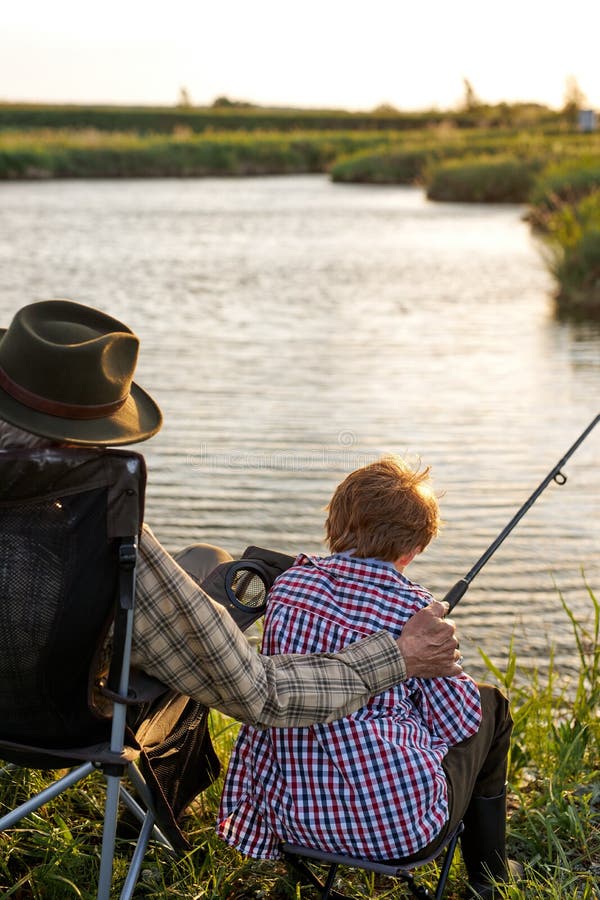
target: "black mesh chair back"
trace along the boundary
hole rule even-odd
[[[39,451],[27,454],[5,453],[0,455],[0,724],[2,740],[26,744],[43,742],[49,748],[64,748],[109,739],[111,721],[94,714],[89,704],[90,674],[101,639],[113,617],[118,580],[120,539],[136,537],[139,529],[138,499],[143,490],[141,461],[137,460],[138,478],[132,478],[127,467],[128,457],[75,452],[56,454]],[[128,509],[117,535],[108,515],[116,500]]]
[[[121,896],[130,898],[151,833],[169,847],[170,843],[156,827],[152,799],[133,762],[139,755],[140,747],[126,725],[126,711],[129,698],[129,664],[134,608],[136,552],[143,516],[146,469],[141,455],[120,450],[54,449],[0,452],[0,757],[16,766],[49,769],[76,767],[44,791],[0,817],[0,830],[5,830],[100,767],[106,776],[107,792],[97,897],[106,900],[110,897],[119,796],[142,823],[140,838]],[[109,629],[113,648],[104,680],[98,679]],[[126,773],[132,778],[138,799],[123,789],[122,776]]]

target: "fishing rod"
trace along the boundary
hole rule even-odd
[[[552,481],[561,486],[566,483],[567,477],[561,470],[563,466],[600,420],[599,413],[577,439],[522,506],[503,530],[466,575],[454,584],[442,600],[449,604],[449,611],[453,609],[464,595],[472,581],[541,494]]]

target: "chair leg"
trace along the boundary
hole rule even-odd
[[[398,877],[405,882],[412,895],[420,900],[434,900],[434,895],[432,895],[428,889],[421,884],[417,882],[412,874],[408,872],[403,873],[399,873]]]
[[[139,875],[146,851],[154,826],[154,816],[152,812],[149,812],[144,820],[136,846],[120,896],[120,900],[130,900],[133,894]]]
[[[330,866],[326,879],[323,886],[322,895],[321,893],[322,900],[327,900],[331,895],[332,890],[334,881],[338,866],[334,864]]]
[[[286,861],[297,874],[299,883],[309,884],[317,889],[320,893],[322,900],[353,900],[348,896],[340,893],[332,889],[334,880],[338,867],[335,863],[329,868],[327,877],[325,883],[320,880],[303,860],[291,854],[284,854]]]
[[[107,784],[100,868],[98,883],[97,900],[110,900],[113,864],[115,847],[118,809],[119,792],[121,777],[113,775],[105,775]]]
[[[435,892],[433,895],[423,884],[418,883],[410,872],[398,873],[398,877],[400,877],[404,880],[412,894],[420,900],[442,900],[443,894],[445,890],[447,880],[460,835],[463,831],[463,827],[459,826],[446,848]]]
[[[74,769],[16,808],[0,818],[0,832],[11,827],[27,815],[34,812],[46,803],[58,796],[62,792],[87,776],[94,770],[94,764],[86,763]]]
[[[138,821],[142,826],[146,821],[148,816],[152,815],[153,822],[155,822],[155,815],[153,810],[144,810],[126,788],[121,783],[120,790],[120,798],[126,807]],[[172,853],[174,852],[173,846],[167,837],[156,824],[153,824],[152,837],[167,850]]]
[[[464,830],[464,826],[461,822],[446,849],[435,896],[435,900],[441,900],[445,888],[451,865],[453,860],[460,836]]]

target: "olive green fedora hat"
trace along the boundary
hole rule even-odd
[[[147,439],[161,429],[162,415],[156,403],[133,380],[140,340],[126,325],[96,309],[67,300],[58,299],[33,303],[18,310],[8,329],[0,329],[0,417],[20,428],[52,440],[80,445],[116,445],[133,443]]]

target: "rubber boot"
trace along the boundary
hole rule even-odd
[[[463,819],[464,831],[461,837],[461,848],[468,875],[469,889],[466,896],[486,900],[492,900],[499,895],[494,888],[494,882],[507,881],[509,869],[505,851],[506,831],[506,791],[495,797],[473,797]]]

